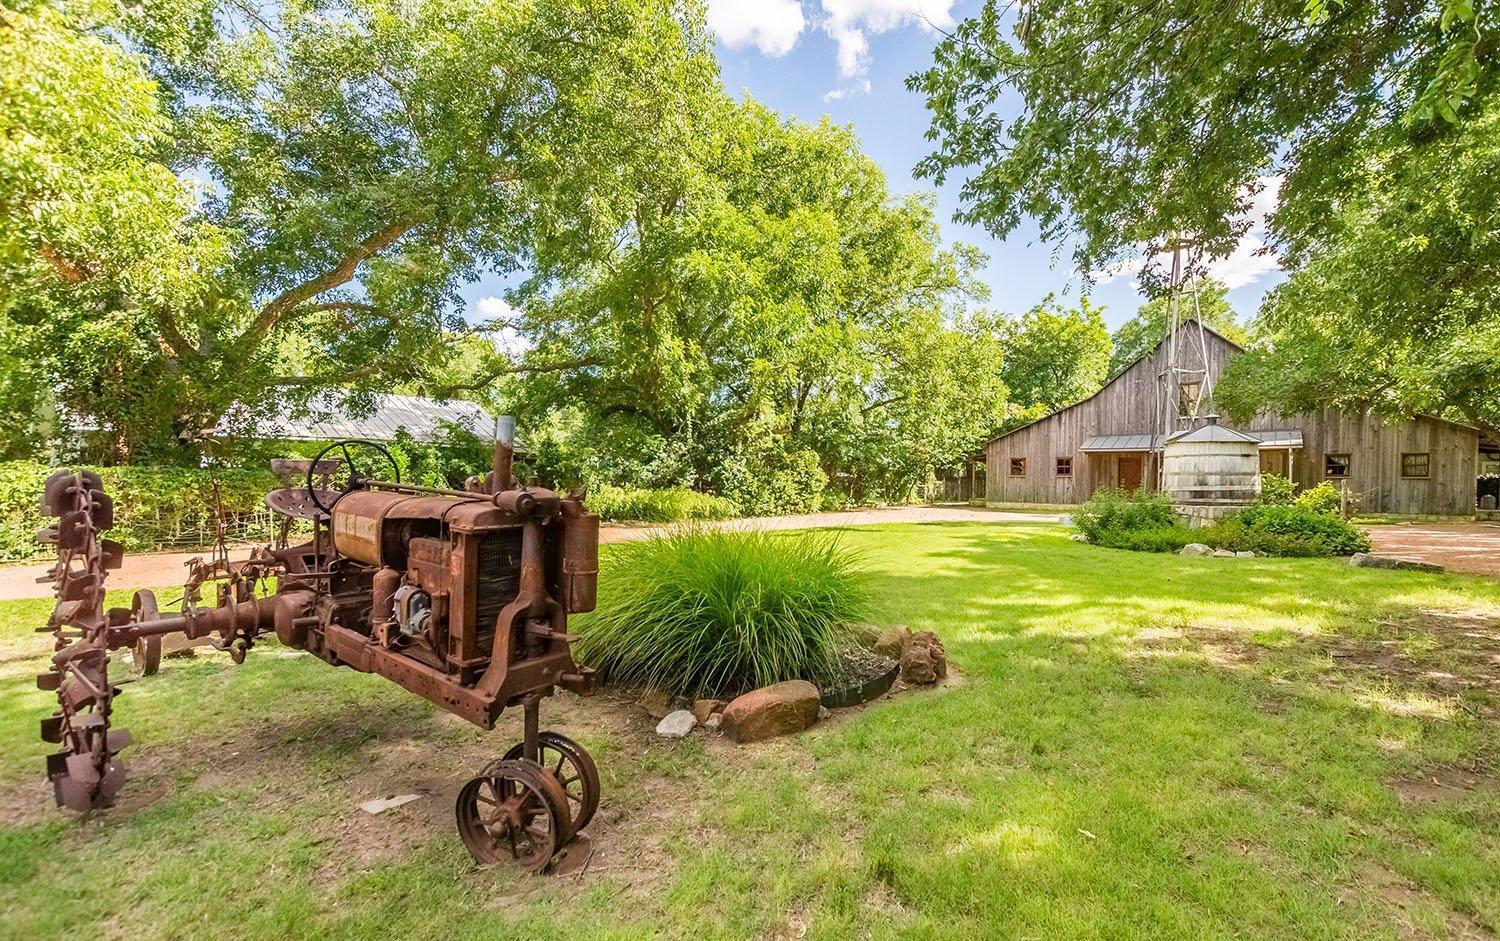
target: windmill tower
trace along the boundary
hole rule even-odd
[[[1183,428],[1192,430],[1203,420],[1212,396],[1213,375],[1210,369],[1209,347],[1199,305],[1197,274],[1184,278],[1183,251],[1194,243],[1189,237],[1177,236],[1171,242],[1172,259],[1167,306],[1166,357],[1156,376],[1156,417],[1151,450],[1155,465],[1158,490],[1163,486],[1163,449],[1168,438]],[[1190,295],[1192,307],[1189,315],[1184,316],[1183,303],[1185,293]],[[1184,280],[1190,285],[1188,291],[1184,291]],[[1191,355],[1195,347],[1198,355]]]

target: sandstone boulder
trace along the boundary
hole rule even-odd
[[[1189,543],[1182,548],[1179,554],[1183,556],[1211,556],[1215,551],[1207,545],[1199,543]]]
[[[1223,549],[1217,549],[1212,553],[1214,557],[1223,558],[1235,558],[1236,556],[1235,552]]]
[[[900,657],[900,676],[903,681],[912,685],[922,685],[935,683],[947,675],[945,650],[937,635],[929,631],[923,631],[911,635]]]
[[[663,690],[650,689],[645,692],[637,703],[638,707],[653,719],[661,720],[672,711],[669,695]]]
[[[706,723],[711,716],[724,710],[728,704],[722,699],[698,699],[693,704],[691,711],[698,723]]]
[[[875,652],[893,659],[899,659],[911,633],[905,626],[896,626],[887,628],[880,632],[871,648]]]
[[[722,730],[736,742],[746,743],[798,732],[811,726],[817,719],[820,705],[818,689],[810,683],[799,679],[775,684],[752,691],[734,699],[722,712]]]

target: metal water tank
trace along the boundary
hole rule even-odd
[[[1163,489],[1170,497],[1179,514],[1192,525],[1207,525],[1255,501],[1260,489],[1260,471],[1259,438],[1218,424],[1218,415],[1208,415],[1204,427],[1172,435],[1163,447]]]

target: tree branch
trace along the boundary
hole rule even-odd
[[[535,364],[513,364],[486,370],[483,376],[466,382],[449,384],[437,387],[439,391],[446,393],[477,390],[490,384],[503,375],[558,372],[604,364],[604,359],[593,357],[585,357],[569,360]]]
[[[390,224],[366,238],[347,254],[333,269],[289,289],[266,304],[249,327],[236,339],[235,344],[245,352],[257,345],[293,308],[323,292],[348,282],[363,262],[391,245],[414,226],[414,222],[403,221]]]

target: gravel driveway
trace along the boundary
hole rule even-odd
[[[1010,512],[963,506],[911,506],[735,520],[720,524],[732,530],[767,529],[775,530],[873,525],[884,523],[974,522],[1002,523],[1057,522],[1062,518],[1056,514]],[[208,549],[192,552],[127,554],[122,568],[110,575],[109,584],[118,588],[180,586],[185,575],[185,565],[190,559],[208,556]],[[0,601],[51,596],[51,581],[39,584],[35,579],[45,576],[50,563],[0,566]],[[664,531],[667,527],[611,525],[602,526],[601,541],[608,543],[648,538]],[[231,558],[243,557],[249,548],[231,549]]]

